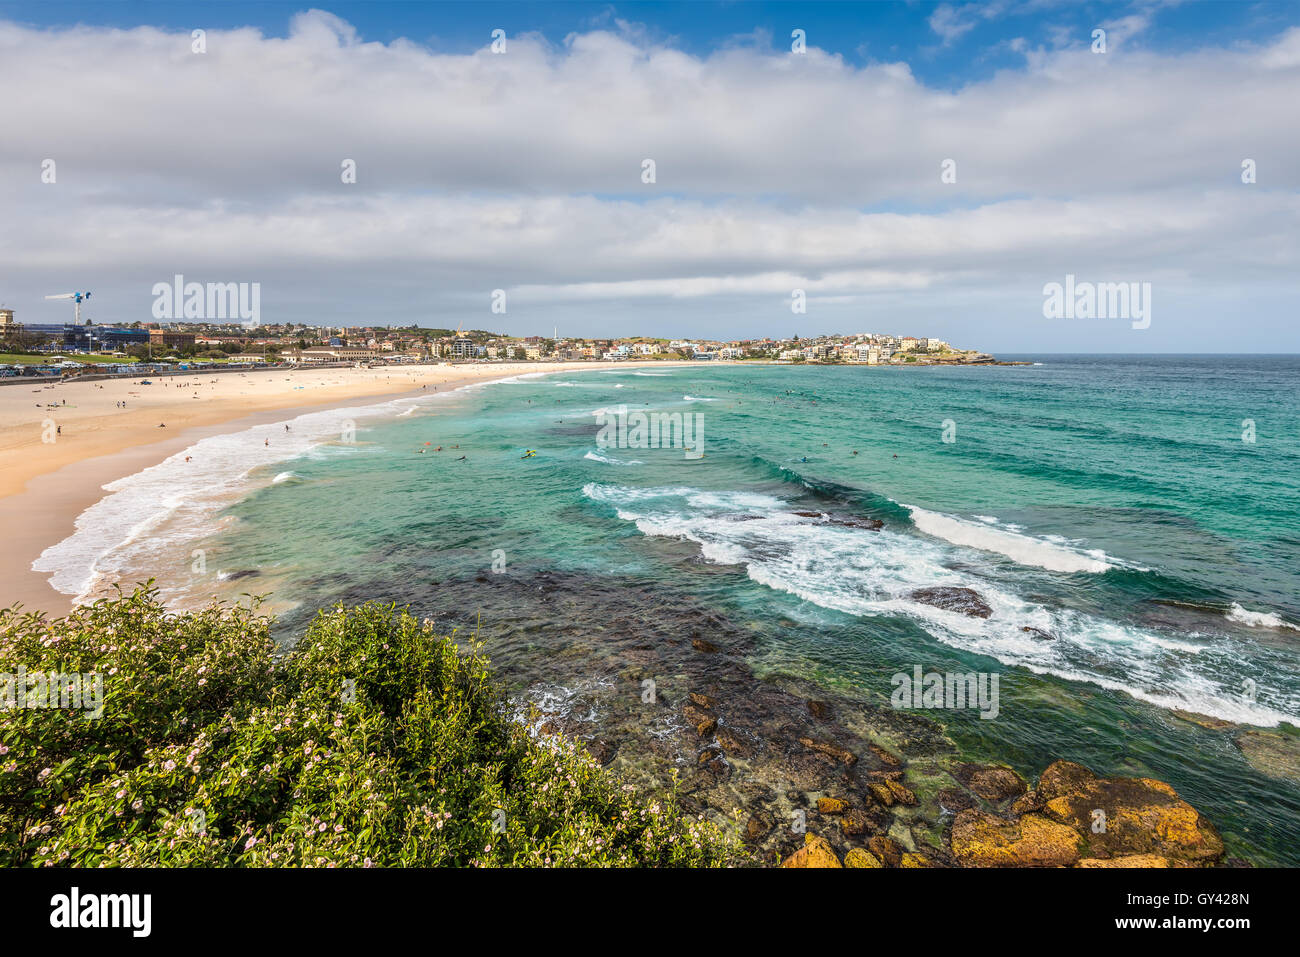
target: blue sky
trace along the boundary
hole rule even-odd
[[[465,324],[517,333],[636,334],[722,338],[863,330],[938,335],[962,345],[1005,351],[1222,351],[1300,351],[1300,116],[1300,6],[1292,3],[1000,0],[984,3],[320,3],[0,3],[0,78],[26,94],[0,106],[0,201],[9,212],[0,260],[0,300],[33,322],[62,319],[43,294],[93,287],[99,320],[146,319],[152,285],[179,272],[196,281],[259,281],[267,322]],[[1089,282],[1151,282],[1153,323],[1044,318],[1042,288],[1070,274]],[[360,171],[356,184],[340,184],[338,167],[350,158]],[[487,312],[493,289],[509,296],[505,315]],[[495,28],[509,37],[505,56],[488,49]],[[805,30],[807,53],[791,54],[791,30]],[[1089,49],[1095,28],[1108,32],[1104,55]],[[790,311],[793,290],[807,293],[807,313]],[[202,56],[190,49],[192,29],[207,31]],[[57,183],[39,179],[45,160],[57,161]],[[658,164],[654,183],[640,176],[646,158]],[[1258,168],[1256,182],[1241,181],[1244,162]]]
[[[810,43],[859,65],[874,59],[907,60],[916,76],[930,84],[953,87],[1019,66],[1023,60],[1005,46],[1010,35],[1023,37],[1030,45],[1054,46],[1067,33],[1080,43],[1098,23],[1138,11],[1152,11],[1152,23],[1142,38],[1145,48],[1170,53],[1190,50],[1227,38],[1237,42],[1259,42],[1300,21],[1300,5],[1239,0],[1200,0],[1196,2],[1108,3],[1055,0],[998,3],[870,2],[620,2],[416,2],[243,2],[141,2],[137,0],[42,0],[38,3],[0,0],[0,17],[37,26],[64,27],[80,24],[128,29],[142,24],[182,31],[201,25],[214,30],[256,25],[266,36],[285,37],[292,15],[317,5],[353,25],[364,39],[387,43],[404,37],[441,52],[467,53],[482,46],[490,31],[501,26],[512,35],[535,32],[558,44],[571,33],[607,27],[619,19],[644,26],[649,36],[700,56],[727,45],[787,46],[791,29],[803,28]],[[941,7],[956,13],[930,25]],[[943,35],[941,25],[951,22],[954,36]]]

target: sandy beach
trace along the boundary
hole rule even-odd
[[[473,365],[424,365],[371,368],[279,369],[152,378],[147,386],[136,378],[52,383],[24,382],[0,387],[0,523],[6,545],[0,555],[0,607],[21,602],[26,609],[62,614],[71,608],[70,597],[55,590],[30,566],[45,548],[73,533],[76,516],[103,496],[103,485],[140,471],[210,435],[239,430],[294,414],[434,390],[443,390],[530,373],[596,369],[665,363],[528,362]]]

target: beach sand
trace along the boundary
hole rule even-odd
[[[406,395],[452,389],[475,382],[493,381],[527,373],[591,370],[667,363],[528,362],[473,365],[416,365],[373,368],[277,369],[153,378],[148,386],[136,378],[40,384],[34,380],[0,386],[0,528],[4,546],[0,551],[0,608],[20,601],[26,609],[64,615],[71,608],[70,597],[55,590],[30,566],[44,549],[73,533],[76,516],[103,497],[103,485],[148,467],[210,435],[236,431],[298,414]]]

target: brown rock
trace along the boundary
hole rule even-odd
[[[857,808],[847,808],[840,820],[841,829],[844,835],[852,837],[864,834],[873,829],[873,823],[865,812]]]
[[[937,798],[941,808],[951,812],[961,811],[975,806],[975,802],[972,796],[965,791],[958,788],[946,788],[939,791]]]
[[[868,747],[874,755],[881,760],[882,763],[891,768],[897,768],[902,766],[902,759],[883,748],[877,745],[872,744]]]
[[[743,840],[749,843],[757,843],[763,840],[771,831],[774,826],[772,818],[764,812],[758,811],[750,815],[743,833]]]
[[[1138,854],[1106,859],[1088,858],[1079,861],[1076,866],[1080,868],[1166,868],[1177,866],[1168,859],[1154,854]]]
[[[809,737],[800,737],[799,740],[801,744],[810,749],[826,755],[847,765],[853,765],[857,760],[857,756],[850,751],[834,743],[817,740]]]
[[[698,692],[690,692],[688,697],[692,703],[702,708],[713,710],[717,703],[716,699],[706,694]]]
[[[692,646],[698,651],[706,653],[718,653],[719,647],[706,640],[699,638],[692,639]]]
[[[819,814],[828,815],[834,815],[841,814],[848,808],[848,804],[843,800],[831,797],[823,797],[818,799],[817,804],[817,809]]]
[[[811,834],[805,834],[805,846],[799,849],[781,863],[780,867],[803,868],[842,868],[842,865],[829,843],[822,838]]]
[[[903,852],[899,866],[902,868],[928,868],[932,866],[930,861],[926,858],[918,854],[907,852]]]
[[[823,701],[814,700],[810,700],[806,703],[812,715],[820,720],[829,720],[832,716],[832,711],[829,704]]]
[[[904,773],[900,770],[874,770],[869,772],[867,776],[870,780],[877,781],[900,781]]]
[[[846,855],[843,863],[845,868],[880,868],[884,866],[880,860],[866,850],[856,847],[849,850]]]
[[[887,787],[893,796],[896,803],[907,806],[915,806],[918,802],[914,792],[899,782],[894,780],[888,780],[882,783]]]
[[[967,867],[1069,867],[1079,859],[1080,836],[1071,828],[1038,815],[1026,815],[1017,822],[1007,821],[974,808],[958,812],[951,831],[951,849],[961,865]]]
[[[1087,841],[1090,857],[1106,859],[1137,855],[1156,855],[1176,861],[1205,865],[1218,861],[1224,853],[1223,842],[1214,827],[1186,802],[1167,783],[1149,778],[1101,778],[1082,766],[1059,760],[1042,772],[1036,798],[1042,802],[1044,816],[1072,828]],[[1094,822],[1104,821],[1104,829],[1093,831]]]
[[[867,784],[867,790],[878,803],[885,807],[892,807],[896,801],[893,793],[888,786],[888,781],[881,782],[872,782]]]
[[[883,836],[872,836],[868,842],[868,848],[872,854],[889,867],[898,867],[902,858],[902,849],[893,839]]]
[[[727,753],[742,757],[748,756],[752,749],[727,727],[719,725],[715,732],[715,741]]]
[[[1004,767],[992,767],[977,771],[972,775],[968,784],[970,790],[980,797],[990,801],[997,802],[1026,792],[1026,784],[1012,769]]]

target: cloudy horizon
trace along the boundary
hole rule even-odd
[[[377,39],[338,12],[268,8],[270,23],[205,28],[199,53],[191,29],[155,23],[31,22],[39,12],[0,7],[0,77],[8,89],[0,154],[0,301],[25,322],[68,322],[72,307],[44,295],[92,289],[92,320],[148,321],[156,282],[260,282],[263,322],[482,328],[514,334],[691,336],[718,339],[880,331],[941,337],[959,346],[1005,352],[1299,352],[1300,258],[1300,15],[1148,42],[1174,3],[1103,4],[1090,19],[1106,33],[1106,52],[1096,52],[1091,26],[1051,2],[916,5],[903,10],[926,41],[909,49],[847,52],[809,28],[803,53],[791,49],[798,19],[765,33],[745,3],[727,7],[734,31],[724,37],[666,35],[634,5],[574,21],[561,37],[503,22],[505,52],[494,52],[490,29],[462,50],[418,34]],[[1113,320],[1044,318],[1043,286],[1066,279],[1152,284],[1150,328]],[[997,52],[997,64],[945,80],[925,75],[934,48],[957,64]],[[807,313],[791,312],[793,290],[806,291]],[[495,289],[506,290],[506,314],[490,311]]]

